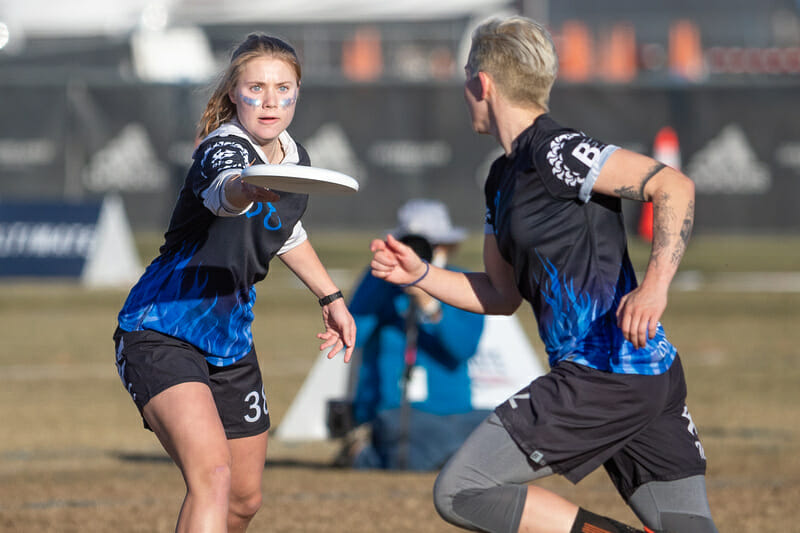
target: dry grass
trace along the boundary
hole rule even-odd
[[[125,290],[88,291],[66,283],[5,283],[0,304],[0,532],[171,532],[183,493],[181,477],[150,433],[142,429],[139,417],[115,374],[111,336]],[[673,292],[664,325],[681,352],[689,383],[691,408],[709,458],[708,484],[712,508],[721,532],[783,532],[796,530],[796,502],[800,501],[800,362],[800,293],[698,292]],[[301,532],[434,532],[455,531],[435,516],[430,495],[434,474],[353,472],[328,467],[336,447],[331,443],[291,445],[272,441],[264,481],[266,500],[250,531]],[[256,313],[256,334],[274,425],[279,422],[316,356],[319,311],[314,300],[277,264],[271,277],[261,288]],[[704,258],[697,240],[686,261],[690,268],[711,272],[739,269],[743,261],[757,270],[800,271],[798,239],[742,240],[707,240],[711,252]],[[633,522],[633,518],[601,471],[575,486],[554,477],[543,484],[591,509]],[[344,288],[351,285],[368,256],[365,236],[325,236],[315,239],[317,248]],[[480,262],[479,244],[466,244],[461,263],[471,267]],[[534,335],[533,322],[526,309],[522,314],[522,324]],[[152,257],[153,243],[142,239],[143,256]],[[643,249],[634,249],[634,259],[643,257]],[[758,246],[758,263],[751,257]]]

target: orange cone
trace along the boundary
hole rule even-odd
[[[656,135],[653,150],[653,158],[677,170],[680,170],[681,162],[678,137],[676,131],[671,127],[667,126],[660,129]]]
[[[673,128],[668,126],[660,129],[656,135],[653,148],[653,158],[679,171],[681,164],[679,145],[677,134]],[[641,238],[651,243],[653,236],[653,207],[651,202],[646,202],[642,204],[638,227],[638,233]]]
[[[640,214],[638,226],[638,235],[644,240],[648,242],[652,242],[653,236],[653,207],[652,202],[646,202],[642,204]]]

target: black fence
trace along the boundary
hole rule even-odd
[[[0,95],[0,201],[32,199],[96,200],[109,193],[120,193],[134,230],[163,230],[192,154],[195,126],[208,92],[195,86],[83,83],[45,85],[1,80]],[[783,233],[800,231],[800,211],[795,206],[800,190],[800,83],[787,84],[675,86],[557,85],[550,104],[555,118],[605,141],[650,154],[658,131],[669,125],[678,134],[682,169],[697,182],[697,232]],[[479,231],[483,214],[482,182],[489,164],[500,153],[492,138],[472,133],[460,85],[450,83],[423,85],[303,86],[291,134],[308,148],[314,164],[352,174],[361,182],[361,192],[348,197],[312,197],[306,223],[310,227],[384,229],[394,226],[396,208],[411,197],[441,198],[450,207],[455,223]]]

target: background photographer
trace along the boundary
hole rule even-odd
[[[375,278],[368,271],[355,291],[349,307],[357,325],[356,347],[360,352],[360,362],[352,408],[353,421],[357,427],[345,440],[345,448],[337,463],[360,468],[431,470],[440,468],[475,427],[489,414],[489,410],[473,410],[467,361],[475,354],[484,324],[484,317],[443,304],[415,287],[402,288]],[[466,230],[452,226],[446,206],[436,200],[416,199],[406,203],[398,210],[398,227],[391,233],[411,246],[434,265],[446,267],[450,255],[466,237]]]

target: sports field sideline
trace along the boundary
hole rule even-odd
[[[183,492],[181,477],[150,433],[142,429],[139,417],[115,374],[111,336],[126,289],[85,290],[68,282],[3,281],[0,307],[0,532],[168,532],[173,528]],[[744,237],[695,236],[673,288],[663,326],[681,353],[689,384],[689,403],[709,460],[709,497],[721,532],[796,532],[800,497],[800,313],[800,237]],[[436,516],[429,496],[435,474],[354,472],[329,467],[337,443],[286,444],[272,440],[264,480],[264,506],[251,527],[253,532],[455,532]],[[315,335],[321,324],[316,300],[277,261],[269,279],[261,284],[256,309],[255,335],[275,428],[317,356]],[[367,242],[375,235],[310,232],[316,248],[345,291],[353,284],[369,257]],[[601,471],[574,487],[559,478],[544,481],[578,503],[623,520],[635,521]],[[480,240],[470,239],[455,260],[466,268],[480,266]],[[520,309],[520,319],[539,354],[543,354],[529,309]],[[143,261],[153,258],[160,236],[138,236]],[[640,243],[632,243],[632,256],[637,269],[642,269],[648,250]]]

